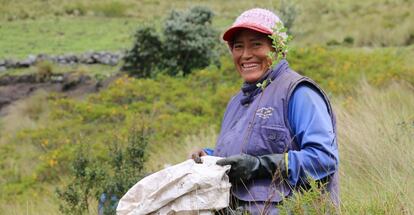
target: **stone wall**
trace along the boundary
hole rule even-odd
[[[21,60],[11,59],[0,59],[0,71],[4,71],[10,68],[23,68],[33,66],[36,62],[43,61],[48,61],[59,64],[99,64],[110,65],[114,66],[118,64],[121,59],[123,58],[124,54],[120,52],[114,52],[96,51],[94,52],[87,52],[82,54],[74,55],[76,54],[53,55],[40,54],[36,55],[30,55],[25,59]]]

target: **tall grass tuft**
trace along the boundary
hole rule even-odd
[[[349,97],[342,100],[336,100],[336,110],[338,121],[340,156],[340,168],[342,200],[342,209],[345,214],[409,214],[414,213],[414,170],[414,115],[414,90],[412,86],[394,83],[384,89],[377,89],[370,86],[366,82],[362,82],[360,89],[355,97]]]

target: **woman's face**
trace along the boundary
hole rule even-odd
[[[239,31],[234,38],[232,48],[231,46],[231,51],[233,58],[234,63],[238,71],[241,76],[246,82],[251,83],[258,81],[267,71],[271,64],[271,60],[268,56],[268,54],[272,49],[270,37],[269,39],[267,35],[248,29]]]

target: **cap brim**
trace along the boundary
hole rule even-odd
[[[255,31],[266,34],[272,34],[273,32],[266,28],[260,26],[254,25],[252,25],[244,23],[239,25],[233,26],[226,30],[226,31],[223,35],[223,40],[228,42],[232,40],[235,35],[235,33],[239,31],[239,30],[246,29],[254,30]]]

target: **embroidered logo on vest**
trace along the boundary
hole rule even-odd
[[[272,116],[273,110],[275,110],[271,107],[261,107],[263,108],[259,108],[256,112],[256,115],[261,118],[263,119],[267,119]]]

